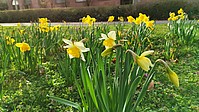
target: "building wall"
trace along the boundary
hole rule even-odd
[[[29,5],[25,4],[24,0],[18,0],[19,4],[19,9],[36,8],[55,8],[60,7],[58,8],[63,7],[63,8],[66,7],[76,7],[93,6],[107,6],[120,5],[120,0],[87,0],[88,1],[90,2],[86,2],[86,0],[70,0],[65,0],[65,2],[60,3],[56,3],[56,0],[31,0]],[[15,9],[13,5],[12,4],[12,0],[8,0],[8,5],[10,10]],[[81,2],[78,2],[79,1]]]

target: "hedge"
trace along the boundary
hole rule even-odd
[[[80,21],[80,18],[85,17],[83,16],[90,15],[91,17],[95,17],[98,21],[107,21],[108,16],[114,15],[116,17],[122,16],[125,17],[132,15],[133,17],[137,17],[140,12],[144,13],[150,16],[151,19],[156,20],[165,20],[169,17],[169,12],[177,12],[178,8],[183,8],[185,12],[189,14],[189,18],[194,19],[198,19],[199,17],[199,10],[198,5],[199,7],[199,2],[195,1],[196,2],[191,2],[179,0],[168,0],[154,1],[154,0],[150,2],[141,3],[133,5],[122,5],[118,6],[100,7],[81,7],[75,8],[69,7],[65,8],[39,9],[35,9],[21,10],[15,11],[17,10],[0,11],[0,21],[1,23],[6,22],[26,22],[35,21],[39,18],[43,17],[47,17],[49,19],[53,22],[62,22],[60,21],[75,22]]]

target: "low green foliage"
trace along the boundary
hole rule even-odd
[[[180,88],[174,88],[167,79],[165,68],[160,66],[154,69],[155,74],[153,80],[154,84],[150,82],[150,75],[154,73],[148,73],[149,77],[144,77],[146,72],[142,70],[142,66],[138,67],[134,62],[136,58],[126,53],[126,49],[131,49],[139,55],[144,51],[151,49],[155,50],[152,61],[160,58],[165,60],[164,42],[172,39],[171,38],[165,39],[165,36],[169,30],[166,24],[155,26],[153,32],[146,27],[144,23],[137,25],[133,24],[124,24],[123,22],[113,25],[103,24],[105,25],[77,26],[72,26],[52,27],[45,24],[46,19],[29,27],[24,27],[20,26],[10,28],[1,32],[1,47],[0,51],[2,58],[0,62],[1,68],[1,82],[3,93],[0,105],[0,111],[57,111],[61,112],[68,111],[75,111],[74,107],[80,110],[94,111],[96,110],[103,111],[111,109],[121,110],[124,109],[131,110],[130,105],[135,105],[133,109],[140,111],[198,111],[198,81],[199,51],[197,42],[199,39],[197,32],[191,46],[177,46],[179,50],[174,52],[175,58],[169,58],[167,62],[178,75],[180,80]],[[90,52],[84,53],[85,63],[81,54],[81,59],[70,59],[69,50],[64,49],[65,44],[62,41],[63,38],[71,40],[65,43],[78,41],[85,43],[85,46],[90,48]],[[115,30],[116,34],[116,45],[107,51],[106,57],[101,57],[100,54],[104,49],[103,45],[108,49],[105,42],[98,39],[104,34],[108,34],[111,30]],[[11,44],[25,42],[30,44],[30,51],[24,51]],[[56,102],[57,100],[70,106],[63,105]],[[29,57],[26,53],[33,56],[31,63]],[[148,84],[153,85],[147,92]],[[12,37],[17,41],[12,43]],[[145,91],[147,95],[143,98]],[[131,76],[134,80],[129,80]],[[123,86],[121,85],[131,85],[132,86]],[[4,30],[8,27],[2,27]],[[138,35],[143,38],[137,38]],[[17,52],[16,57],[13,55]],[[129,90],[134,94],[130,94]],[[141,29],[147,32],[140,31]],[[10,38],[5,37],[10,35]],[[71,47],[66,45],[66,48]],[[138,40],[131,40],[134,38]],[[75,56],[79,54],[72,54]],[[23,58],[24,55],[28,57]],[[123,95],[125,97],[118,97]],[[119,104],[123,106],[116,106]],[[147,84],[144,84],[145,80]],[[134,75],[136,72],[137,76]],[[128,75],[125,77],[121,76]]]

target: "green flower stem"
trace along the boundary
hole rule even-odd
[[[156,66],[156,63],[158,62],[155,62],[153,67],[151,69],[145,82],[141,91],[138,96],[136,101],[131,111],[132,112],[134,112],[136,108],[139,104],[143,98],[147,90],[149,84],[153,78],[154,76],[154,70]]]

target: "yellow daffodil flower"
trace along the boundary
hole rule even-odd
[[[131,16],[128,16],[127,19],[129,23],[133,23],[135,20],[136,19]]]
[[[175,13],[174,12],[170,12],[169,14],[170,18],[169,16],[168,21],[172,21],[170,20],[174,21],[176,18],[175,17]],[[173,18],[174,18],[174,19],[173,20]]]
[[[176,16],[172,18],[172,21],[174,21],[178,20],[178,16]]]
[[[96,19],[95,18],[91,18],[88,14],[87,17],[83,17],[82,19],[82,23],[87,24],[90,26],[95,22],[96,22]]]
[[[146,27],[152,29],[153,31],[154,21],[152,20],[147,22],[146,23]]]
[[[109,16],[108,21],[109,22],[115,21],[114,20],[114,16]]]
[[[183,15],[179,15],[179,18],[183,20],[185,19],[185,16]]]
[[[15,41],[16,40],[8,36],[5,37],[7,45],[12,45]]]
[[[29,44],[28,44],[24,42],[20,43],[16,43],[16,45],[15,43],[16,47],[19,47],[21,52],[30,51],[30,47]]]
[[[48,23],[48,19],[46,18],[39,18],[39,23],[41,24]]]
[[[17,23],[17,27],[20,27],[21,25],[21,23]]]
[[[150,65],[152,67],[153,66],[149,58],[145,57],[146,56],[153,53],[155,51],[152,50],[143,52],[139,57],[137,54],[130,50],[126,50],[129,51],[131,53],[134,59],[135,63],[137,63],[144,71],[148,71],[150,68],[149,69]]]
[[[133,22],[137,25],[140,25],[142,22],[140,18],[135,18],[137,19]]]
[[[172,12],[169,13],[170,17],[175,17],[175,13],[174,12],[170,13]]]
[[[146,14],[139,13],[139,17],[138,18],[143,22],[150,20],[148,19],[150,18],[146,16]]]
[[[121,22],[125,21],[124,20],[124,19],[121,15],[119,18],[118,16],[118,20]]]
[[[56,31],[60,29],[61,26],[60,25],[56,25],[55,27],[54,25],[54,30]]]
[[[103,44],[107,50],[107,48],[112,48],[116,43],[115,44],[116,36],[116,32],[115,31],[111,31],[108,33],[108,37],[106,34],[101,33],[101,37],[103,37],[99,39],[102,40],[104,39]]]
[[[178,14],[184,14],[184,12],[182,8],[181,7],[178,11]]]
[[[19,30],[19,32],[22,36],[25,32],[25,30]]]
[[[121,37],[121,31],[118,31],[118,36]]]
[[[87,52],[91,49],[85,47],[82,41],[76,42],[70,41],[72,40],[63,39],[63,40],[67,45],[62,48],[67,48],[67,53],[68,53],[70,58],[81,58],[84,62],[85,60],[83,53],[83,52]]]

